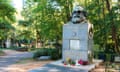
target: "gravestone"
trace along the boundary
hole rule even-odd
[[[5,43],[6,44],[6,48],[10,48],[11,44],[11,40],[9,39],[7,39]]]
[[[68,58],[69,58],[75,61],[76,60],[80,60],[89,61],[91,53],[92,53],[93,39],[93,31],[92,33],[93,29],[92,31],[93,27],[92,24],[89,23],[86,19],[85,14],[84,16],[84,11],[80,6],[76,6],[76,7],[73,11],[72,17],[71,21],[70,21],[66,24],[63,25],[63,50],[62,48],[63,52],[62,50],[63,61],[64,61]]]
[[[115,56],[115,62],[120,62],[120,56]]]

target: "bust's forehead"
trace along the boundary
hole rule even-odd
[[[77,6],[74,7],[73,11],[84,11],[83,7],[77,5]]]

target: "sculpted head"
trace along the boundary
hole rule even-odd
[[[81,23],[82,22],[86,20],[86,13],[82,7],[78,5],[73,9],[72,14],[72,19],[71,20],[73,24]]]

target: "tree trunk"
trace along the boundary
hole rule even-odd
[[[21,43],[19,39],[18,42],[18,47],[21,47]]]
[[[111,26],[112,36],[112,40],[114,44],[114,49],[116,53],[119,53],[119,50],[117,41],[117,37],[116,33],[117,35],[116,28],[114,21],[112,12],[109,0],[106,0],[106,4],[109,14],[112,16],[110,22],[111,20]]]
[[[38,48],[38,31],[36,29],[36,48]]]

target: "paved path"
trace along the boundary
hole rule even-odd
[[[54,64],[46,64],[45,66],[28,71],[31,72],[89,72],[87,70],[83,70],[76,68],[65,67],[53,65]]]
[[[68,67],[56,65],[50,63],[48,64],[47,64],[42,67],[41,67],[27,71],[30,72],[88,72],[87,68],[86,70],[84,70],[77,68]]]
[[[21,52],[10,50],[4,50],[4,52],[8,55],[3,56],[0,56],[0,72],[7,72],[6,69],[9,65],[11,65],[15,63],[19,60],[25,58],[30,58],[34,55],[30,52]]]

